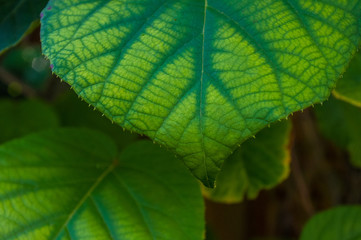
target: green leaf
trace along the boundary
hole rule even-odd
[[[321,131],[325,137],[329,139],[342,148],[349,151],[351,160],[355,166],[361,167],[361,109],[347,103],[332,98],[322,106],[316,106],[316,114],[319,126]]]
[[[236,203],[242,201],[246,195],[250,199],[255,199],[262,189],[269,189],[275,186],[285,179],[289,173],[289,165],[291,157],[289,148],[290,138],[291,123],[287,121],[275,124],[270,128],[266,128],[256,135],[256,139],[249,139],[226,160],[219,175],[217,177],[217,185],[215,189],[204,189],[204,195],[213,201],[227,203]]]
[[[333,91],[333,95],[337,98],[341,100],[343,100],[356,106],[361,107],[361,53],[357,53],[352,61],[343,78],[338,81],[336,89]]]
[[[300,240],[361,240],[361,206],[341,206],[318,214],[311,219],[306,225],[301,236]]]
[[[0,120],[0,143],[35,132],[42,130],[58,127],[59,123],[58,117],[51,107],[39,101],[20,101],[18,102],[4,99],[0,101],[0,111],[1,115]]]
[[[146,135],[180,155],[188,167],[206,186],[211,187],[225,159],[244,141],[270,123],[287,116],[291,113],[326,99],[335,83],[354,53],[360,41],[361,21],[361,0],[268,0],[259,1],[249,0],[125,0],[121,1],[115,0],[69,0],[57,1],[51,0],[44,12],[41,31],[42,44],[44,53],[51,61],[54,72],[71,85],[78,94],[115,122],[128,129]]]
[[[105,133],[113,139],[117,143],[118,147],[122,148],[136,141],[140,137],[136,134],[131,134],[130,132],[126,132],[118,126],[114,124],[112,124],[110,120],[105,117],[99,112],[95,111],[84,102],[79,99],[76,94],[72,91],[73,92],[68,92],[57,100],[55,107],[59,114],[60,119],[63,126],[80,127],[84,127],[93,129],[101,131]]]
[[[115,144],[103,134],[88,130],[62,129],[29,136],[4,144],[0,149],[0,239],[9,240],[15,239],[58,240],[96,240],[119,239],[123,240],[154,239],[202,239],[204,226],[203,213],[203,203],[200,192],[199,185],[180,162],[149,142],[139,142],[127,148],[118,155]]]
[[[10,47],[16,44],[25,36],[30,33],[39,25],[39,20],[38,22],[40,12],[44,7],[49,0],[0,0],[0,54],[2,53]]]

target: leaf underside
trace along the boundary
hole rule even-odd
[[[43,13],[41,36],[44,54],[52,61],[54,72],[71,85],[80,96],[124,128],[146,135],[180,155],[187,166],[206,186],[212,187],[223,162],[242,142],[270,123],[287,116],[293,112],[325,100],[357,48],[360,39],[361,19],[361,0],[265,0],[261,1],[247,0],[115,0],[65,0],[61,1],[51,0]]]

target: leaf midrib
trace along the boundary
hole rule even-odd
[[[201,68],[200,89],[200,94],[199,119],[199,124],[201,139],[201,146],[203,150],[203,162],[205,170],[205,174],[206,180],[209,186],[213,185],[209,181],[208,171],[206,159],[206,155],[204,142],[203,129],[202,104],[203,106],[203,93],[204,63],[205,43],[205,32],[207,16],[208,0],[205,0],[204,7],[204,17],[202,33],[202,49],[201,64]]]

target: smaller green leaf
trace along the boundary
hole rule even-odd
[[[25,36],[33,31],[39,24],[38,19],[41,11],[49,0],[0,0],[0,54],[12,46],[16,44]]]
[[[129,131],[125,131],[117,125],[112,123],[109,119],[103,116],[100,112],[96,111],[91,107],[79,98],[77,96],[73,91],[69,91],[58,99],[55,105],[56,110],[58,111],[62,126],[77,127],[84,127],[93,129],[98,130],[103,132],[109,136],[117,143],[118,147],[122,148],[139,139],[139,135],[130,133]]]
[[[323,106],[317,106],[315,109],[316,114],[320,130],[324,136],[342,148],[349,151],[351,160],[356,166],[361,167],[361,109],[345,102],[330,98],[330,101],[325,102]]]
[[[359,107],[361,107],[361,54],[359,51],[355,56],[350,65],[343,78],[342,78],[338,81],[337,86],[333,93],[334,96],[339,99],[347,102]]]
[[[38,131],[53,128],[58,127],[59,123],[57,114],[53,110],[52,108],[45,104],[39,101],[20,101],[18,102],[4,99],[0,101],[0,110],[1,114],[0,121],[0,143]]]
[[[158,239],[201,240],[204,232],[204,208],[199,185],[179,160],[149,142],[138,142],[126,148],[118,155],[114,142],[102,133],[83,129],[60,129],[34,134],[7,143],[0,147],[0,240],[26,239],[37,240],[138,240]]]
[[[318,214],[311,219],[306,225],[301,236],[300,240],[361,240],[361,206],[342,206],[326,211],[322,213]]]
[[[259,193],[262,189],[270,189],[285,179],[289,173],[290,153],[289,148],[291,124],[287,121],[276,124],[269,128],[263,130],[258,134],[256,139],[251,139],[247,141],[226,160],[221,172],[217,178],[217,185],[215,189],[204,189],[204,195],[214,201],[229,203],[234,203],[242,201],[246,195],[250,199],[256,198]]]

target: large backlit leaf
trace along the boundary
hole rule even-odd
[[[97,132],[86,130],[66,129],[32,135],[6,143],[0,149],[0,239],[7,240],[23,239],[42,240],[96,240],[179,239],[202,239],[204,229],[203,212],[203,203],[198,184],[180,161],[171,156],[149,142],[140,142],[127,148],[118,155],[115,144],[107,137]]]
[[[361,109],[350,104],[332,98],[322,106],[316,106],[316,113],[318,122],[321,132],[329,139],[338,145],[342,148],[349,151],[351,160],[355,165],[361,167]]]
[[[204,193],[206,197],[214,201],[228,203],[234,203],[242,201],[246,196],[250,199],[256,198],[260,190],[265,189],[270,189],[285,179],[289,175],[290,152],[289,148],[290,140],[290,132],[291,126],[290,122],[282,122],[274,125],[270,128],[266,128],[256,135],[256,139],[249,139],[226,160],[221,172],[217,178],[217,185],[215,189],[205,189]]]
[[[357,53],[351,63],[349,67],[344,75],[344,77],[337,82],[337,86],[333,93],[335,94],[333,95],[339,99],[340,99],[350,103],[356,106],[361,107],[361,53]]]
[[[37,101],[14,101],[4,99],[0,101],[0,111],[1,115],[0,120],[0,143],[31,133],[42,130],[47,129],[58,127],[59,123],[58,117],[54,111],[47,105],[41,102]]]
[[[319,214],[315,216],[307,223],[301,236],[300,240],[361,240],[361,206],[344,206],[342,207],[338,207]]]
[[[361,20],[361,0],[172,0],[93,0],[51,0],[43,13],[41,35],[44,54],[50,58],[55,73],[72,85],[78,94],[123,127],[146,135],[182,156],[187,166],[207,186],[212,186],[223,162],[243,141],[271,122],[286,117],[290,113],[326,99],[335,83],[356,50],[360,40]]]
[[[49,0],[0,0],[0,54],[5,50],[20,41],[23,36],[28,32],[31,32],[35,27],[39,25],[39,14]]]

